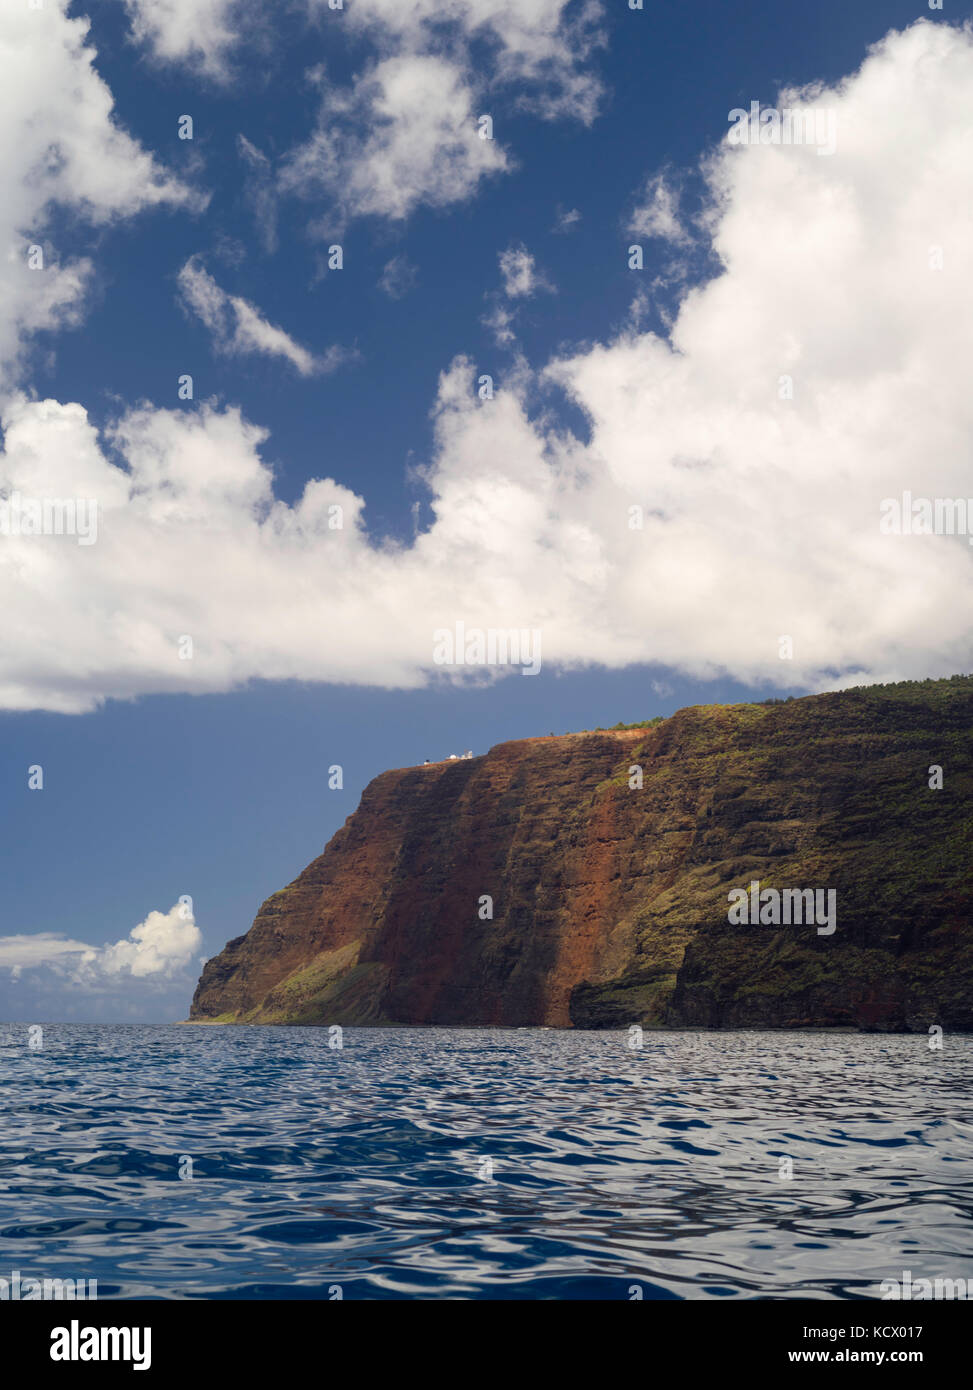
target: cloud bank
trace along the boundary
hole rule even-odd
[[[0,937],[0,970],[9,970],[18,981],[25,970],[52,969],[62,981],[104,987],[135,981],[162,981],[168,983],[185,971],[201,948],[202,938],[188,902],[178,902],[166,913],[151,911],[144,920],[133,928],[127,938],[99,947],[51,933],[22,934]]]
[[[188,899],[181,899],[168,912],[152,911],[124,939],[99,947],[52,932],[0,936],[0,1008],[5,1019],[29,1022],[55,1018],[61,1021],[169,1021],[183,1013],[198,970],[202,940]]]
[[[107,697],[166,691],[219,691],[254,678],[323,680],[412,687],[445,673],[433,663],[433,631],[454,625],[540,629],[546,666],[658,662],[700,679],[727,672],[743,681],[806,688],[968,670],[973,632],[972,548],[964,536],[888,536],[879,530],[881,500],[907,491],[936,498],[969,495],[973,263],[969,210],[973,203],[973,38],[968,30],[925,20],[877,45],[858,72],[835,87],[780,96],[835,115],[835,153],[795,144],[718,144],[706,162],[710,236],[720,272],[685,295],[668,338],[632,328],[534,367],[520,360],[491,396],[462,355],[443,371],[434,405],[435,451],[425,471],[434,522],[407,547],[371,541],[364,500],[328,477],[311,481],[293,506],[275,499],[264,431],[235,408],[131,409],[100,439],[81,406],[10,395],[5,408],[0,493],[98,499],[98,544],[80,547],[56,536],[3,536],[0,563],[8,636],[0,656],[0,706],[82,712]],[[99,186],[103,216],[169,195],[150,162],[136,150],[148,194],[100,168],[78,184]],[[583,412],[587,433],[566,432],[553,408],[561,391]],[[399,17],[403,37],[426,32],[431,13],[421,2]],[[405,199],[391,174],[385,206],[412,206],[426,175]],[[469,15],[508,12],[500,5],[459,8]],[[530,65],[530,46],[502,60]]]

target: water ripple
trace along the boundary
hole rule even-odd
[[[345,1029],[342,1050],[331,1049],[327,1029],[48,1026],[40,1051],[29,1050],[26,1025],[0,1026],[0,1275],[98,1279],[100,1297],[335,1298],[403,1298],[626,1299],[637,1285],[645,1298],[877,1297],[880,1282],[910,1268],[914,1277],[969,1277],[973,1199],[973,1037],[948,1038],[942,1051],[931,1052],[924,1038],[780,1033],[646,1034],[642,1050],[630,1051],[627,1033],[565,1033],[545,1030]]]

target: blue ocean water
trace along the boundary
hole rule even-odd
[[[946,1037],[939,1052],[923,1037],[795,1033],[645,1034],[641,1049],[630,1049],[628,1034],[494,1029],[345,1029],[339,1050],[323,1028],[45,1025],[42,1048],[30,1049],[26,1024],[0,1026],[0,1276],[97,1279],[99,1298],[335,1298],[578,1299],[720,1299],[761,1297],[876,1298],[883,1278],[973,1277],[973,1036]]]

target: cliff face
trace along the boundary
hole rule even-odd
[[[357,810],[308,869],[263,904],[250,931],[206,964],[194,998],[191,1019],[245,1022],[336,1024],[368,1023],[714,1027],[857,1027],[882,1029],[973,1028],[973,677],[817,695],[781,703],[687,708],[657,725],[503,743],[480,758],[386,772],[367,786]],[[766,888],[836,889],[837,925],[833,935],[819,935],[814,925],[729,925],[728,892],[756,881]],[[942,790],[929,789],[929,767],[943,768]],[[483,896],[492,898],[493,919],[480,917]]]

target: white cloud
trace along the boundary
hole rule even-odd
[[[567,209],[558,206],[556,218],[552,231],[558,234],[566,233],[581,220],[582,214],[577,208]]]
[[[51,933],[22,934],[0,937],[0,969],[9,969],[19,980],[24,970],[49,967],[64,979],[78,984],[102,986],[134,980],[171,980],[185,970],[203,942],[189,904],[177,903],[167,912],[151,911],[143,921],[134,927],[127,938],[99,947]]]
[[[80,972],[91,972],[112,977],[130,977],[136,979],[151,977],[170,977],[184,970],[202,945],[202,937],[189,906],[177,903],[166,913],[157,910],[151,911],[145,919],[131,930],[129,937],[107,946],[93,949],[81,959]]]
[[[355,0],[345,18],[350,30],[371,41],[378,55],[347,90],[325,86],[317,130],[293,152],[283,171],[282,185],[291,192],[329,198],[329,231],[351,216],[372,214],[402,220],[423,203],[437,208],[467,200],[476,193],[482,180],[513,167],[497,131],[485,139],[478,118],[522,108],[548,119],[574,118],[590,125],[596,116],[602,87],[590,64],[593,52],[604,40],[601,6],[590,0],[569,17],[569,0],[435,0]],[[324,0],[316,0],[318,10],[325,12]],[[474,63],[473,42],[479,45]]]
[[[245,196],[251,208],[259,237],[266,252],[271,255],[276,251],[278,243],[278,217],[276,188],[270,159],[240,133],[237,144],[241,159],[248,168],[248,175],[245,188]]]
[[[196,258],[190,258],[179,271],[178,282],[182,303],[200,319],[211,333],[218,351],[232,355],[258,354],[284,357],[303,376],[335,370],[349,355],[339,347],[332,347],[320,358],[296,342],[283,330],[267,322],[255,307],[246,300],[223,291]]]
[[[395,219],[407,218],[421,202],[439,208],[471,197],[483,177],[506,169],[508,160],[498,141],[480,138],[472,91],[453,64],[437,56],[409,54],[384,59],[359,80],[351,94],[330,90],[323,101],[320,125],[311,139],[288,159],[283,172],[283,187],[306,196],[323,193],[335,200],[334,216],[376,214]]]
[[[504,112],[528,111],[548,120],[570,118],[589,125],[596,117],[603,89],[592,60],[606,40],[602,5],[596,0],[432,0],[352,0],[339,15],[325,0],[308,0],[307,13],[319,17],[322,36],[337,22],[367,54],[364,67],[346,89],[336,89],[314,69],[323,91],[317,128],[284,164],[280,186],[293,193],[326,198],[331,233],[349,217],[371,214],[402,220],[422,203],[439,207],[471,198],[484,178],[513,167],[499,140],[481,140],[475,120],[498,104]],[[261,12],[246,0],[125,0],[135,38],[161,61],[182,63],[220,81],[230,78],[232,52],[253,35]],[[270,200],[258,180],[251,192],[265,236]]]
[[[491,308],[482,318],[482,322],[492,333],[497,344],[502,347],[508,347],[516,341],[516,337],[513,327],[515,315],[501,300],[496,299]]]
[[[135,39],[148,46],[156,58],[162,61],[187,63],[214,79],[224,79],[229,75],[228,58],[239,39],[239,26],[243,19],[244,0],[125,0]]]
[[[53,208],[71,209],[85,222],[99,226],[149,207],[166,204],[200,207],[200,199],[159,167],[148,154],[114,122],[112,94],[93,67],[94,50],[86,44],[88,20],[65,17],[63,4],[50,0],[40,9],[30,9],[27,4],[5,5],[0,16],[0,168],[3,172],[0,205],[0,384],[16,370],[26,341],[35,331],[77,324],[93,269],[91,260],[50,242],[48,229]],[[30,269],[29,247],[41,247],[44,268]]]
[[[728,671],[741,680],[807,687],[968,669],[973,631],[972,549],[963,538],[880,535],[880,501],[910,488],[918,496],[967,497],[973,408],[967,372],[973,351],[969,88],[973,85],[973,35],[945,24],[923,22],[879,45],[857,75],[812,97],[838,113],[838,152],[827,158],[804,146],[721,147],[710,164],[713,248],[723,271],[685,296],[668,340],[630,328],[533,373],[519,362],[491,400],[478,399],[474,367],[460,358],[442,377],[435,407],[436,453],[426,473],[434,521],[410,546],[372,543],[364,526],[364,502],[336,481],[313,480],[293,506],[275,500],[263,433],[234,410],[131,411],[120,420],[106,450],[80,406],[17,399],[8,406],[0,490],[99,499],[98,544],[81,547],[57,537],[3,537],[0,552],[7,638],[0,653],[0,705],[72,711],[144,691],[219,691],[256,677],[418,685],[433,675],[432,632],[462,619],[468,626],[541,628],[545,664],[657,662],[698,677]],[[591,438],[575,439],[547,411],[556,385],[587,415]],[[794,660],[779,660],[779,636],[793,637]],[[644,530],[629,529],[630,507],[644,508]],[[193,659],[180,660],[179,637],[193,636]],[[945,270],[930,269],[931,246],[943,247]],[[793,378],[793,400],[779,396],[783,376]]]
[[[603,87],[589,64],[594,51],[605,43],[602,6],[592,1],[573,7],[569,0],[447,0],[360,0],[348,10],[351,22],[387,45],[399,44],[415,52],[446,46],[468,63],[468,47],[473,38],[485,42],[492,54],[496,82],[523,84],[518,103],[551,119],[570,115],[590,124],[596,114]]]
[[[632,213],[629,223],[629,231],[636,236],[659,238],[679,246],[687,245],[692,240],[680,220],[678,192],[671,187],[664,174],[658,174],[647,181],[641,196],[642,200]]]
[[[378,285],[391,299],[398,299],[403,297],[416,285],[417,269],[403,253],[391,258],[384,267]]]
[[[530,297],[542,290],[550,290],[551,287],[537,269],[535,259],[527,250],[524,244],[513,245],[499,255],[499,263],[503,284],[503,292],[509,298]]]
[[[26,968],[31,968],[55,962],[70,961],[93,949],[85,943],[67,938],[55,933],[36,933],[32,934],[19,934],[0,937],[0,968],[18,972]]]
[[[491,306],[481,321],[492,333],[497,344],[508,349],[517,340],[514,328],[518,306],[504,302],[527,299],[542,291],[554,293],[554,288],[538,269],[534,258],[523,244],[514,244],[498,255],[502,284],[501,290],[486,296]]]

